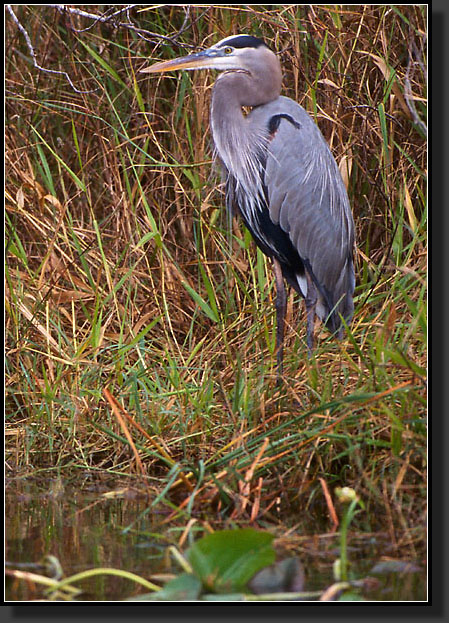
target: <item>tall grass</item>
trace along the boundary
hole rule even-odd
[[[148,42],[129,28],[56,12],[46,6],[14,6],[16,15],[32,39],[40,66],[70,73],[76,92],[62,75],[48,74],[33,67],[24,37],[7,15],[6,246],[6,397],[8,466],[23,475],[43,467],[136,474],[157,499],[182,517],[219,511],[222,517],[294,523],[303,515],[325,517],[326,507],[318,476],[333,486],[353,486],[367,505],[366,530],[385,529],[385,516],[393,517],[387,528],[394,543],[412,549],[425,541],[423,519],[426,500],[426,137],[426,8],[422,6],[205,6],[194,5],[133,9],[133,24],[153,33]],[[307,360],[302,305],[292,293],[288,303],[284,385],[276,385],[274,290],[271,268],[238,220],[228,227],[219,175],[213,166],[208,114],[212,74],[200,72],[147,79],[137,73],[150,59],[167,59],[241,31],[263,37],[281,56],[284,72],[284,93],[300,103],[312,114],[328,141],[347,182],[357,230],[355,316],[341,344],[319,329],[317,351]],[[104,7],[87,7],[98,14]]]

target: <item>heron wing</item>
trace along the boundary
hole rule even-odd
[[[270,218],[286,232],[305,265],[309,265],[315,279],[331,300],[332,306],[341,301],[336,309],[347,318],[352,314],[352,294],[354,287],[354,275],[352,261],[352,254],[354,237],[352,216],[346,190],[336,163],[318,127],[302,107],[288,98],[281,97],[275,101],[251,112],[252,123],[259,124],[264,122],[269,129],[272,117],[279,115],[279,122],[270,137],[265,168],[265,181]],[[295,121],[289,123],[288,115]]]

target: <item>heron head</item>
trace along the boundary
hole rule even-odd
[[[223,39],[208,49],[186,56],[154,64],[141,70],[142,73],[160,73],[177,70],[213,69],[221,71],[243,71],[255,78],[269,70],[270,74],[281,77],[281,70],[278,58],[262,39],[249,35],[233,35]]]

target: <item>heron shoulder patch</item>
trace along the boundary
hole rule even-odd
[[[281,119],[285,119],[291,123],[296,129],[301,129],[301,124],[296,121],[291,115],[284,113],[274,114],[269,120],[268,123],[268,129],[270,137],[273,137],[278,129],[281,121]]]

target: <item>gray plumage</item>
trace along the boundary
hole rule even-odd
[[[268,210],[271,220],[286,233],[301,259],[309,262],[319,290],[317,314],[324,321],[332,311],[328,323],[332,331],[338,330],[341,324],[339,313],[349,322],[353,311],[352,296],[355,284],[352,253],[354,243],[353,222],[347,193],[337,165],[319,129],[305,110],[297,103],[286,97],[280,97],[273,101],[254,109],[248,116],[248,123],[255,133],[266,124],[266,119],[282,113],[290,115],[298,124],[298,129],[283,118],[274,137],[268,144],[265,171]],[[300,284],[301,295],[305,296],[307,292],[303,292]],[[297,284],[293,282],[293,287],[298,290]]]
[[[277,291],[276,309],[278,318],[277,339],[279,369],[282,369],[282,345],[286,297],[282,277],[304,297],[307,311],[307,341],[310,352],[313,346],[313,329],[315,312],[331,331],[341,335],[341,316],[349,323],[353,312],[353,294],[355,282],[352,257],[354,242],[354,226],[347,193],[337,165],[319,129],[304,108],[289,98],[280,96],[282,75],[279,59],[260,39],[246,35],[238,35],[225,38],[207,50],[182,58],[153,65],[143,71],[158,72],[180,69],[212,68],[224,71],[218,77],[213,88],[210,119],[216,154],[224,169],[226,180],[226,202],[229,210],[239,212],[258,246],[274,263]],[[246,117],[241,107],[252,107]]]

